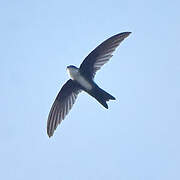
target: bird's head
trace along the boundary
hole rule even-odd
[[[74,69],[79,69],[77,67],[73,65],[68,65],[70,66],[67,66],[66,70],[67,68],[67,70]]]
[[[70,65],[69,66],[68,65],[66,69],[71,79],[75,79],[74,78],[78,73],[78,68],[76,66]]]

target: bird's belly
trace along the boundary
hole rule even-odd
[[[92,85],[82,76],[80,75],[76,77],[75,80],[83,87],[88,90],[91,90],[92,89]]]

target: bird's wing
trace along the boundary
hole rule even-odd
[[[72,107],[76,99],[79,92],[81,92],[81,90],[77,83],[70,79],[64,84],[57,96],[52,106],[48,117],[47,126],[47,133],[50,138],[52,136],[54,132],[57,127],[65,117],[68,113],[69,111]]]
[[[84,60],[80,66],[80,72],[88,79],[93,79],[97,70],[98,70],[113,56],[112,54],[118,46],[131,32],[124,32],[113,36],[106,40],[93,50]]]

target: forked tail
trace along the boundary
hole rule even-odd
[[[98,87],[97,86],[94,90],[93,95],[93,97],[107,109],[108,109],[107,101],[111,100],[115,100],[115,98],[111,95],[102,89]]]

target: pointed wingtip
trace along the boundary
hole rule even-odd
[[[52,136],[52,135],[47,133],[48,137],[51,138]]]
[[[115,36],[121,39],[122,40],[123,40],[129,36],[132,32],[122,32],[113,36],[114,37]]]
[[[128,32],[124,32],[124,33],[129,34],[133,33],[129,31]]]
[[[123,32],[122,35],[123,33],[125,37],[127,37],[133,32]]]
[[[50,131],[48,127],[47,129],[47,134],[50,139],[53,135],[53,132]]]
[[[53,137],[51,136],[53,135],[48,135],[49,138]]]

